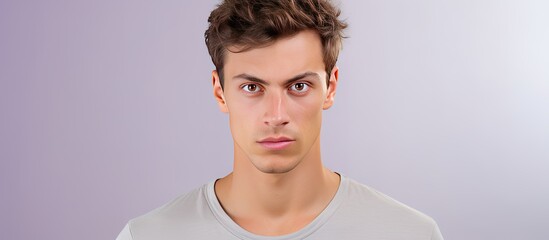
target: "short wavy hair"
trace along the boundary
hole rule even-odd
[[[243,52],[255,48],[267,46],[273,43],[278,39],[294,35],[301,31],[310,29],[316,31],[320,37],[323,49],[323,59],[327,76],[327,83],[329,83],[330,74],[336,63],[344,36],[342,31],[348,26],[345,22],[339,19],[340,11],[330,0],[223,0],[211,13],[208,19],[209,26],[205,33],[205,42],[212,60],[220,77],[221,88],[223,85],[223,71],[225,55],[229,47],[238,46],[238,52]]]

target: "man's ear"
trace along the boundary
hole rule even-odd
[[[329,109],[333,104],[338,82],[338,76],[339,70],[337,66],[334,66],[334,67],[331,72],[329,81],[329,85],[327,91],[326,97],[323,104],[323,110]]]
[[[212,80],[213,90],[214,96],[218,105],[218,106],[222,112],[227,113],[228,113],[228,107],[227,107],[225,99],[223,90],[221,86],[219,75],[217,71],[213,69],[212,74]]]

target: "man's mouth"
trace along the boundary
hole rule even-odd
[[[281,136],[283,137],[269,137],[258,141],[259,144],[266,148],[270,150],[281,150],[288,147],[296,141],[292,139],[287,137]]]

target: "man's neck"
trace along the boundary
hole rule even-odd
[[[226,212],[235,222],[248,231],[261,235],[283,235],[299,230],[315,219],[329,203],[337,191],[340,180],[339,176],[323,166],[320,159],[320,149],[304,157],[298,166],[286,173],[264,173],[247,164],[238,165],[235,158],[235,167],[232,173],[216,182],[215,189],[218,199]]]

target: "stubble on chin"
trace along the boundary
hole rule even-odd
[[[295,169],[299,164],[301,160],[295,159],[285,159],[250,159],[251,162],[257,170],[263,173],[268,174],[282,174],[287,173]],[[269,158],[267,157],[258,157],[261,158]]]

